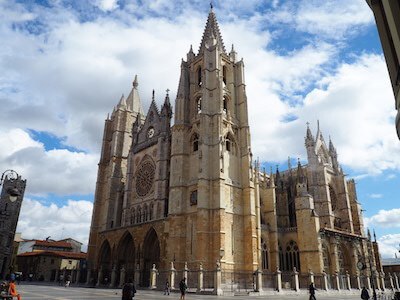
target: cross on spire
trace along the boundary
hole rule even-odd
[[[170,89],[169,90],[167,87],[166,92],[168,96]]]

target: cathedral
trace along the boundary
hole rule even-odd
[[[305,141],[308,165],[288,166],[288,170],[266,173],[253,158],[251,143],[243,59],[239,61],[233,46],[230,52],[226,51],[215,14],[211,7],[197,55],[190,46],[186,60],[182,60],[180,78],[173,111],[168,91],[159,108],[154,93],[148,112],[144,112],[139,95],[139,82],[135,76],[129,96],[121,98],[105,122],[88,249],[88,264],[87,281],[97,285],[121,286],[129,277],[142,287],[154,287],[174,275],[187,278],[189,288],[196,287],[199,292],[208,288],[223,290],[229,283],[229,289],[254,287],[255,281],[264,288],[305,287],[311,275],[317,287],[336,288],[358,288],[362,285],[384,285],[384,275],[380,266],[377,245],[365,231],[354,180],[347,180],[337,160],[337,152],[331,140],[327,146],[319,127],[314,137],[307,125]],[[297,275],[297,284],[292,280]]]

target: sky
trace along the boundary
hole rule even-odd
[[[169,88],[171,99],[175,99],[181,61],[192,46],[197,53],[210,7],[208,1],[161,0],[145,1],[89,0],[85,1],[47,0],[30,1],[0,0],[0,158],[0,171],[12,168],[28,181],[17,230],[25,238],[43,239],[49,236],[54,239],[73,237],[87,245],[104,121],[123,94],[129,94],[134,76],[138,74],[139,92],[144,110],[149,108],[153,88],[156,101],[160,106]],[[267,167],[278,165],[281,170],[287,169],[288,156],[294,162],[299,158],[303,164],[307,163],[304,142],[307,121],[315,135],[318,120],[326,142],[330,137],[337,150],[339,162],[349,178],[356,179],[359,202],[363,205],[366,226],[375,231],[383,257],[393,257],[398,250],[400,238],[400,210],[399,197],[400,143],[396,136],[394,99],[372,12],[364,0],[220,0],[213,3],[226,48],[230,50],[233,43],[239,58],[244,60],[253,154]]]

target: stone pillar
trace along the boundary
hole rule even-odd
[[[114,264],[112,268],[111,276],[111,280],[109,286],[110,287],[114,287],[116,282],[116,265]]]
[[[394,289],[393,277],[392,276],[389,272],[388,276],[389,276],[390,287],[393,291]]]
[[[262,273],[258,268],[255,272],[256,276],[256,286],[255,291],[257,292],[261,292],[262,290]]]
[[[335,289],[339,291],[340,291],[340,284],[339,273],[337,272],[336,271],[334,275]]]
[[[200,263],[199,267],[198,278],[198,283],[197,292],[201,292],[203,289],[203,267],[201,263]]]
[[[367,289],[371,291],[372,287],[371,289],[371,278],[368,276],[366,276],[367,285]]]
[[[170,283],[170,287],[171,291],[175,289],[175,277],[176,269],[174,268],[174,264],[175,263],[171,262],[170,272],[169,276],[170,275],[169,281]]]
[[[394,273],[394,278],[395,286],[398,292],[400,290],[398,277],[396,273]]]
[[[357,289],[360,290],[361,290],[361,283],[359,273],[356,274],[356,279]]]
[[[216,268],[214,282],[214,291],[213,291],[215,295],[223,295],[223,292],[221,287],[222,283],[222,276],[221,271],[220,262],[218,259],[216,263]]]
[[[137,285],[140,281],[140,265],[138,264],[136,264],[136,267],[134,275],[135,278],[134,279]]]
[[[280,268],[277,268],[276,273],[276,289],[279,293],[282,289],[282,272],[278,269]]]
[[[80,283],[81,271],[82,270],[78,269],[76,271],[76,281],[75,281],[78,285]]]
[[[124,266],[122,266],[120,270],[120,277],[119,288],[122,288],[125,283],[125,279],[126,273]]]
[[[386,273],[382,272],[380,274],[381,283],[381,287],[382,291],[385,291],[385,274]]]
[[[375,282],[374,280],[376,287],[375,285],[376,289],[380,290],[381,289],[380,282],[380,276],[378,272],[375,272]]]
[[[310,268],[309,273],[309,284],[314,283],[314,274]]]
[[[91,281],[90,283],[91,277],[92,272],[91,269],[87,269],[87,270],[86,285],[90,285]]]
[[[98,276],[96,285],[97,287],[101,285],[101,281],[103,276],[103,271],[101,266],[98,272]]]
[[[152,269],[150,271],[150,288],[152,289],[156,289],[157,287],[157,282],[156,284],[157,277],[156,279],[157,273],[156,265],[154,264],[153,263]]]
[[[59,271],[60,270],[56,269],[55,278],[54,282],[58,282],[59,278]]]
[[[323,288],[326,292],[328,289],[328,279],[327,274],[324,270],[323,273]]]
[[[294,266],[293,271],[293,275],[294,289],[296,292],[299,291],[299,274]]]
[[[351,290],[351,286],[350,273],[349,275],[348,271],[346,271],[346,279],[347,289],[350,290]]]
[[[187,262],[185,262],[184,267],[183,276],[185,279],[186,285],[188,281],[188,274],[189,270],[187,264]]]

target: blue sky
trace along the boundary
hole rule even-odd
[[[121,94],[128,94],[135,74],[139,79],[139,91],[145,112],[150,104],[151,92],[155,88],[157,102],[161,103],[167,88],[171,89],[170,96],[174,98],[178,83],[181,59],[185,58],[191,44],[197,52],[209,9],[207,2],[178,0],[130,1],[104,0],[72,1],[53,0],[43,1],[11,1],[0,1],[0,66],[3,71],[0,77],[0,144],[0,170],[14,169],[29,181],[18,227],[25,238],[65,237],[70,236],[87,244],[104,120],[118,102]],[[307,121],[315,134],[318,119],[326,141],[331,137],[337,149],[340,162],[348,177],[356,179],[359,199],[363,206],[366,225],[376,231],[383,256],[393,257],[400,239],[400,214],[398,185],[400,164],[400,145],[394,130],[394,102],[387,71],[372,13],[364,0],[237,0],[213,1],[226,48],[234,44],[239,57],[244,59],[253,153],[264,164],[286,168],[288,156],[307,164],[304,141]]]

